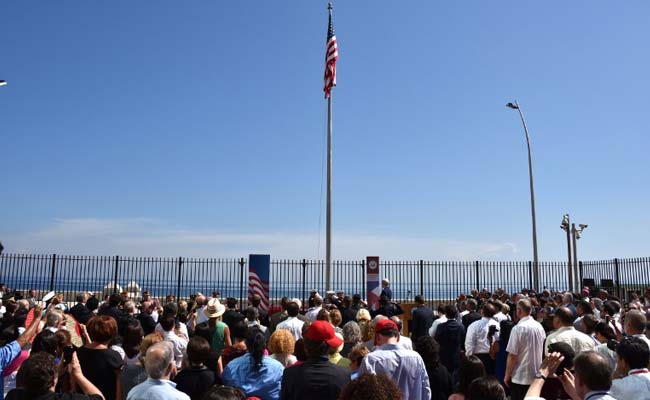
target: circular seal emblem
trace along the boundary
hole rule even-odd
[[[371,270],[373,270],[377,269],[377,262],[374,260],[370,260],[372,261],[369,261],[368,265]]]

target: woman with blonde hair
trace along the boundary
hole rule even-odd
[[[295,348],[295,340],[292,334],[288,330],[282,329],[278,329],[271,335],[269,343],[269,351],[272,353],[270,357],[280,362],[284,367],[288,367],[297,362],[297,357],[293,355]]]
[[[360,309],[357,313],[356,317],[361,333],[361,341],[365,342],[369,341],[374,338],[374,332],[373,328],[371,324],[371,317],[369,311],[365,309]]]

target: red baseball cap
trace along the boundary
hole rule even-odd
[[[309,327],[307,331],[304,336],[308,339],[316,342],[320,341],[324,341],[331,347],[336,348],[340,346],[343,342],[342,338],[337,337],[331,324],[327,321],[317,320],[312,323]]]
[[[399,329],[396,323],[389,319],[386,319],[378,321],[375,327],[375,332],[378,332],[388,330],[394,330],[399,331]]]

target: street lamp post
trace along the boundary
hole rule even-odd
[[[527,127],[523,113],[518,103],[516,101],[513,103],[507,103],[507,107],[518,111],[524,128],[526,138],[528,153],[529,179],[530,187],[531,205],[532,227],[533,249],[533,258],[534,280],[535,290],[539,290],[539,276],[538,253],[537,243],[536,224],[535,202],[534,189],[533,174],[531,150],[530,139]]]
[[[571,230],[570,219],[569,214],[565,214],[562,219],[561,228],[566,232],[567,240],[567,253],[568,259],[567,257],[568,279],[568,286],[570,290],[574,287],[573,284],[573,273],[571,251]]]

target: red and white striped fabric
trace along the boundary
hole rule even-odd
[[[251,265],[248,271],[248,295],[251,297],[255,295],[259,295],[261,300],[259,309],[265,312],[269,312],[269,282],[262,280],[255,270],[252,265]]]
[[[336,37],[334,33],[331,11],[330,9],[328,30],[326,46],[326,58],[324,78],[324,86],[325,98],[330,98],[332,87],[336,86],[336,63],[338,59],[338,47]]]

